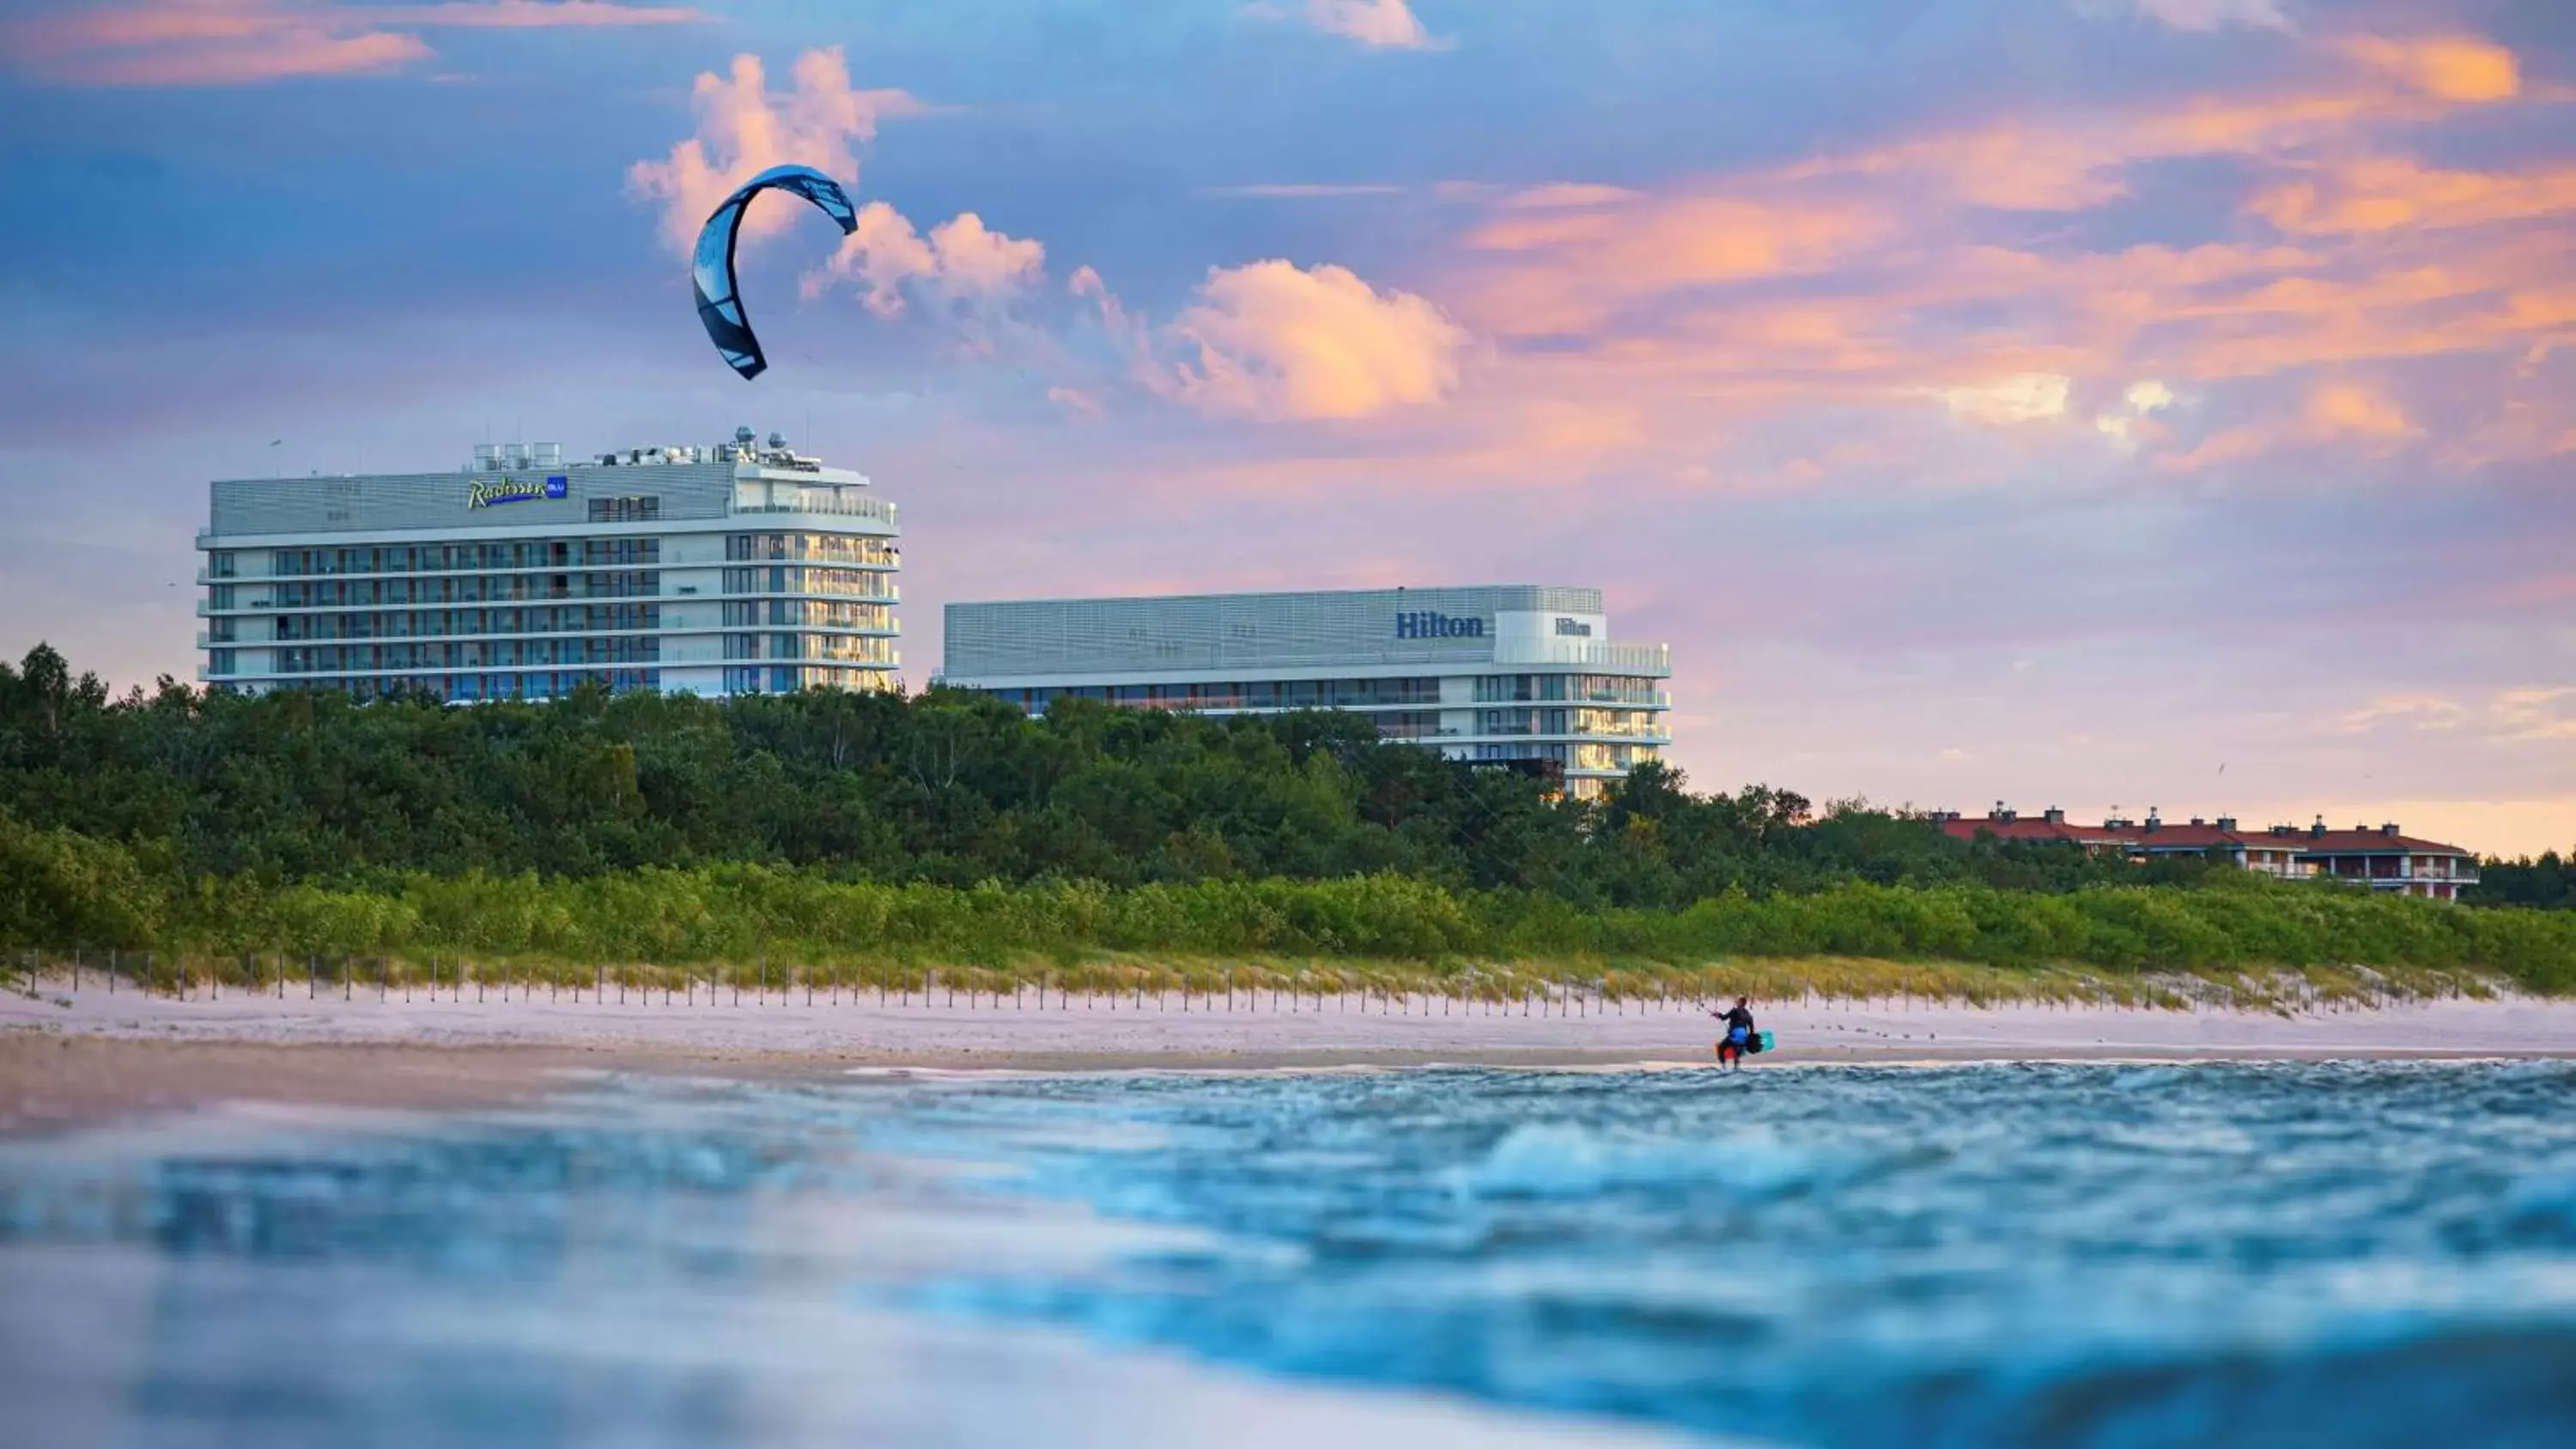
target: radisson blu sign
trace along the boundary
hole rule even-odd
[[[1487,632],[1483,618],[1447,616],[1437,611],[1402,611],[1395,615],[1395,639],[1482,638]]]
[[[468,508],[481,508],[509,503],[542,499],[562,499],[568,497],[568,475],[547,475],[543,479],[519,478],[475,479],[469,486]]]

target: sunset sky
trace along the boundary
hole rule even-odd
[[[559,440],[569,452],[723,438],[744,422],[867,473],[906,510],[905,673],[928,682],[944,601],[1030,595],[1512,582],[1602,586],[1620,636],[1673,643],[1676,759],[1704,789],[1759,782],[1907,805],[2368,822],[2507,854],[2576,844],[2576,5],[2564,0],[1089,0],[333,4],[318,0],[17,1],[0,23],[8,348],[0,356],[0,655],[46,639],[119,685],[194,672],[194,539],[212,477],[451,468],[485,438]],[[773,367],[746,385],[715,357],[691,310],[682,242],[732,183],[784,160],[833,172],[866,208],[854,237],[777,197],[755,208],[744,285]]]

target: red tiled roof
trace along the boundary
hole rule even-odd
[[[1973,840],[1982,831],[2006,841],[2046,841],[2101,846],[2125,843],[2134,832],[2109,830],[2096,826],[2085,826],[2069,822],[2051,822],[2039,817],[2024,817],[2008,822],[1986,818],[1959,818],[1940,822],[1943,830],[1961,840]]]
[[[2472,853],[2455,846],[2367,828],[2318,832],[2302,827],[2279,835],[2268,829],[2223,829],[2213,824],[2159,821],[2152,830],[2142,821],[2118,827],[2049,821],[2040,815],[2003,821],[1988,817],[1943,818],[1939,826],[1954,838],[1973,841],[1982,831],[2004,841],[2043,841],[2145,850],[2203,850],[2225,846],[2322,854],[2401,853],[2468,856]]]
[[[2134,842],[2143,847],[2163,849],[2207,849],[2226,846],[2279,848],[2273,838],[2259,831],[2248,831],[2241,828],[2225,830],[2206,824],[2159,822],[2153,829],[2141,825],[2128,832]]]
[[[2424,853],[2468,856],[2470,852],[2451,845],[2403,835],[2391,835],[2377,829],[2328,830],[2320,834],[2307,830],[2294,831],[2285,839],[2298,843],[2298,848],[2313,853]]]

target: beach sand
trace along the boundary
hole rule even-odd
[[[349,993],[167,997],[52,983],[32,995],[0,995],[0,1130],[29,1130],[223,1101],[268,1100],[365,1107],[468,1107],[521,1099],[588,1069],[731,1077],[831,1078],[870,1068],[1062,1071],[1147,1068],[1233,1070],[1468,1064],[1513,1067],[1707,1065],[1716,1025],[1689,1004],[1636,1004],[1570,1015],[1443,1002],[1254,997],[1145,1000],[1071,997],[895,1004],[824,994],[673,998],[486,995],[484,999]],[[1889,1001],[1755,1003],[1759,1020],[1780,1042],[1751,1069],[1833,1064],[2110,1060],[2179,1061],[2576,1057],[2576,1002],[2499,998],[2425,1001],[2297,1014]]]

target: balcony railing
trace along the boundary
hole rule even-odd
[[[821,515],[865,518],[893,526],[898,522],[898,506],[886,500],[871,498],[836,498],[810,494],[801,500],[783,502],[753,503],[736,500],[731,510],[736,515],[789,514]]]
[[[1497,640],[1493,659],[1500,664],[1568,664],[1619,672],[1661,676],[1670,674],[1669,646],[1661,644],[1624,643],[1546,638]]]

